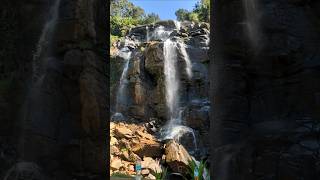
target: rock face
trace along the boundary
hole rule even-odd
[[[127,38],[136,43],[137,47],[133,50],[132,57],[130,60],[128,72],[128,93],[127,98],[128,103],[122,113],[127,116],[147,122],[156,117],[156,123],[162,125],[168,120],[167,113],[165,89],[164,61],[163,50],[163,40],[169,37],[182,44],[177,46],[178,62],[178,73],[180,84],[180,106],[185,108],[184,112],[182,113],[184,124],[193,128],[202,136],[207,137],[209,129],[209,115],[210,103],[208,97],[209,82],[208,75],[208,68],[209,60],[208,55],[209,35],[208,24],[202,23],[181,22],[179,30],[176,22],[172,21],[161,21],[154,24],[135,27],[128,33]],[[120,67],[121,58],[116,56],[111,60],[112,74],[111,79],[115,79],[119,80],[121,72],[112,71]],[[190,59],[192,66],[192,77],[190,80],[185,69],[186,65],[185,58],[182,46],[185,45],[185,50]],[[202,147],[209,147],[209,142],[205,140],[201,144]],[[113,92],[115,93],[118,85],[114,85]],[[115,100],[110,101],[115,103]]]
[[[164,153],[163,149],[163,145],[158,141],[154,135],[148,133],[148,129],[144,126],[147,124],[138,124],[118,123],[110,122],[110,140],[111,138],[110,145],[111,149],[110,154],[110,158],[111,174],[120,172],[124,174],[131,175],[135,175],[134,166],[137,160],[141,161],[142,170],[142,174],[144,177],[153,176],[156,172],[160,172],[162,171],[159,160]]]
[[[318,145],[319,141],[316,137],[319,132],[319,96],[320,88],[319,83],[320,57],[319,48],[320,44],[319,17],[320,4],[316,1],[268,1],[256,1],[259,14],[251,14],[251,17],[257,18],[256,38],[250,39],[247,29],[242,22],[246,22],[245,9],[242,1],[229,1],[215,3],[216,16],[217,24],[213,24],[216,33],[214,50],[215,54],[211,69],[213,105],[214,109],[211,135],[214,143],[212,174],[214,179],[232,180],[237,179],[253,180],[262,179],[289,179],[294,180],[302,179],[309,180],[316,179],[320,176],[319,166]],[[259,46],[252,46],[253,41],[258,41]]]
[[[165,148],[166,162],[170,167],[170,168],[174,170],[174,172],[178,172],[183,174],[187,174],[189,161],[193,160],[186,150],[182,145],[178,143],[173,140],[170,140],[167,144],[166,142]]]
[[[104,46],[102,39],[106,39],[104,19],[106,12],[104,8],[107,3],[103,0],[78,0],[74,1],[60,0],[59,16],[50,44],[50,51],[40,59],[43,64],[41,76],[37,82],[31,82],[33,66],[33,53],[37,47],[37,43],[45,23],[47,22],[50,10],[55,1],[38,1],[30,0],[21,2],[13,2],[9,1],[1,2],[1,25],[12,24],[10,28],[0,29],[1,37],[7,39],[9,43],[2,41],[0,46],[7,46],[0,58],[6,61],[0,63],[0,82],[9,82],[4,93],[0,92],[0,108],[2,128],[8,128],[1,136],[8,137],[7,142],[18,145],[13,147],[17,155],[16,159],[5,167],[1,167],[0,174],[1,178],[17,161],[17,167],[19,164],[18,159],[34,163],[45,172],[51,172],[50,177],[58,179],[65,179],[80,178],[76,173],[83,169],[90,176],[105,176],[104,147],[101,142],[105,142],[105,134],[104,130],[107,124],[108,115],[106,111],[108,102],[105,95],[108,91],[104,57],[106,56],[101,50]],[[2,104],[6,104],[6,108],[2,108]]]

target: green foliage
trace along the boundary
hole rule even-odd
[[[112,46],[112,44],[121,39],[120,38],[119,36],[115,36],[111,34],[110,35],[110,46]]]
[[[199,14],[198,14],[194,12],[193,12],[189,14],[189,20],[195,22],[199,22]]]
[[[144,14],[144,10],[141,8],[137,6],[136,6],[132,3],[127,0],[112,0],[110,6],[110,16],[128,17],[131,17],[135,19],[138,18],[142,17]]]
[[[159,21],[160,19],[158,15],[154,13],[149,14],[145,14],[144,10],[140,7],[136,6],[132,3],[127,0],[112,0],[110,6],[110,33],[111,33],[110,37],[112,38],[113,36],[124,37],[130,29],[131,28],[138,25],[152,23],[156,21]],[[114,37],[113,40],[115,39]]]
[[[182,21],[189,20],[189,16],[190,12],[188,10],[184,9],[178,9],[175,13],[176,17],[177,15],[177,20],[180,21]]]
[[[110,16],[110,22],[111,34],[115,36],[124,36],[130,28],[134,27],[134,26],[138,25],[139,21],[140,21],[139,19],[135,19],[131,17],[126,17],[114,16]]]
[[[196,163],[194,160],[190,160],[188,166],[189,164],[189,170],[188,174],[193,178],[194,177],[194,173],[196,168],[198,169],[198,180],[203,180],[203,175],[206,169],[206,162],[205,162],[202,160],[199,165],[198,167]],[[208,175],[207,175],[208,177],[210,176]]]
[[[177,20],[182,21],[186,20],[198,22],[199,21],[205,22],[209,22],[210,18],[210,0],[200,0],[200,1],[196,3],[194,8],[192,12],[187,11],[189,10],[183,9],[178,9],[175,13],[176,17],[177,15]]]
[[[167,168],[164,168],[162,172],[155,172],[155,174],[153,174],[156,178],[156,180],[165,180],[165,179],[167,175]]]
[[[148,14],[143,18],[142,23],[143,24],[148,24],[153,23],[160,20],[160,19],[159,15],[158,15],[154,13],[150,13],[152,14]]]

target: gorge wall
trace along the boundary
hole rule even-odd
[[[100,179],[106,176],[106,169],[105,156],[106,148],[104,144],[108,113],[107,92],[108,94],[107,67],[105,59],[107,53],[105,45],[106,35],[106,8],[107,2],[103,0],[80,0],[72,1],[60,0],[58,19],[51,40],[47,42],[50,47],[50,52],[41,58],[41,66],[42,72],[40,80],[36,82],[32,82],[33,65],[33,54],[36,49],[43,27],[50,17],[50,10],[55,1],[30,0],[21,2],[5,1],[1,3],[1,54],[0,74],[1,86],[0,104],[1,120],[1,144],[0,148],[1,158],[0,178],[17,179],[32,177],[34,179],[66,179],[79,178]]]
[[[161,127],[169,123],[170,117],[166,101],[169,93],[176,89],[166,91],[167,81],[166,70],[177,72],[176,81],[170,86],[178,86],[177,95],[173,97],[178,104],[178,108],[174,113],[180,114],[181,124],[192,128],[196,133],[196,138],[202,151],[199,155],[207,156],[209,144],[208,138],[209,132],[209,116],[210,102],[208,98],[209,88],[208,70],[209,60],[208,54],[209,48],[209,25],[205,23],[177,22],[171,20],[167,21],[161,21],[151,24],[135,27],[130,30],[123,45],[120,42],[113,46],[121,52],[123,46],[130,48],[132,53],[129,62],[126,78],[127,82],[125,96],[126,102],[122,102],[119,110],[112,106],[110,111],[123,113],[124,117],[111,120],[124,120],[129,121],[132,119],[138,122],[148,122],[153,121]],[[111,94],[112,99],[111,104],[117,104],[116,94],[119,90],[119,81],[121,73],[120,69],[122,70],[126,61],[118,53],[114,52],[114,56],[111,60],[111,78],[115,80],[112,87]],[[164,50],[170,51],[169,56],[178,55],[167,61],[176,62],[176,68],[172,67],[166,67]],[[192,137],[185,142],[194,150]],[[171,41],[172,47],[165,47],[168,37]],[[187,57],[190,61],[191,71],[188,71]],[[189,73],[193,74],[190,77]]]
[[[251,38],[246,25],[250,23],[246,9],[251,1],[230,0],[230,1],[214,1],[214,11],[216,21],[213,28],[215,45],[213,49],[215,55],[210,68],[212,81],[212,99],[213,105],[211,126],[214,148],[212,152],[212,169],[213,179],[226,180],[266,180],[285,179],[296,180],[300,179],[311,180],[319,178],[320,174],[319,167],[319,118],[320,114],[319,107],[320,103],[319,99],[320,55],[320,36],[319,15],[320,5],[318,1],[286,0],[273,1],[269,0],[255,1],[256,11],[251,11],[250,18],[256,18],[255,24],[256,30],[255,38]],[[251,40],[259,42],[253,44]]]

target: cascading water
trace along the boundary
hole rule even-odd
[[[146,26],[146,41],[149,42],[150,40],[150,35],[149,28],[150,27]]]
[[[177,118],[178,102],[179,98],[178,94],[179,86],[179,81],[177,77],[176,67],[177,65],[177,55],[176,46],[177,48],[176,42],[174,42],[169,39],[167,39],[164,43],[163,51],[164,55],[164,70],[165,78],[166,94],[166,98],[167,106],[169,110],[169,115],[170,119],[174,119]]]
[[[52,40],[54,35],[54,31],[59,17],[59,9],[61,0],[56,0],[50,9],[49,19],[47,21],[44,25],[37,43],[35,52],[33,54],[32,64],[33,68],[32,80],[30,88],[28,91],[26,100],[22,108],[21,118],[20,123],[22,130],[19,141],[19,152],[21,159],[25,158],[25,140],[26,136],[27,128],[29,128],[29,122],[33,123],[38,120],[40,121],[46,117],[43,117],[43,113],[39,112],[39,107],[44,100],[42,99],[41,94],[41,89],[44,82],[46,73],[45,69],[49,66],[53,64],[49,61],[55,61],[54,58],[47,58],[50,56],[50,52],[52,47]]]
[[[57,21],[59,14],[60,0],[56,0],[50,11],[50,18],[45,24],[37,44],[36,52],[33,55],[33,82],[37,81],[40,76],[41,76],[42,72],[41,67],[44,64],[40,61],[44,58],[41,57],[45,55],[49,49],[50,44]]]
[[[159,26],[156,28],[155,29],[151,36],[151,37],[152,38],[148,40],[160,40],[164,41],[169,38],[170,35],[172,31],[170,31],[166,30],[164,26]]]
[[[175,24],[177,30],[180,30],[181,28],[181,23],[178,21],[174,20],[174,24]]]
[[[257,0],[243,0],[243,5],[245,10],[246,18],[245,23],[249,39],[252,47],[256,48],[257,50],[260,46],[259,39],[260,39],[259,30],[259,26],[260,12],[258,11]]]
[[[121,111],[121,107],[120,109],[121,104],[125,104],[126,98],[125,92],[128,81],[127,83],[127,77],[128,69],[132,53],[128,47],[125,47],[121,49],[118,55],[118,56],[122,57],[125,61],[125,62],[121,76],[120,80],[119,87],[117,94],[116,111],[119,112]]]
[[[180,48],[184,61],[185,59],[186,67],[186,71],[189,79],[193,78],[192,77],[192,64],[189,56],[186,50],[185,45],[184,43],[179,42],[178,44]]]
[[[177,49],[179,43],[175,42],[170,39],[164,41],[163,53],[164,57],[164,67],[166,95],[166,101],[167,107],[169,111],[168,116],[169,116],[169,120],[165,126],[163,134],[163,139],[174,139],[179,140],[184,134],[188,133],[192,133],[194,144],[196,150],[197,148],[196,138],[194,132],[191,128],[182,125],[182,117],[183,109],[179,107],[179,80],[177,70]],[[189,67],[191,72],[190,63],[191,65],[190,59],[188,59]],[[185,51],[183,57],[188,57]]]

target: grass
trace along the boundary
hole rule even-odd
[[[202,160],[201,161],[198,167],[196,163],[194,160],[190,160],[189,163],[189,173],[188,173],[192,178],[196,175],[194,174],[196,167],[198,170],[198,180],[204,180],[203,177],[204,173],[206,169],[206,162]],[[211,176],[207,175],[208,178]]]
[[[154,174],[153,174],[156,178],[156,180],[165,180],[165,179],[167,175],[167,168],[164,168],[162,172],[157,172]]]

